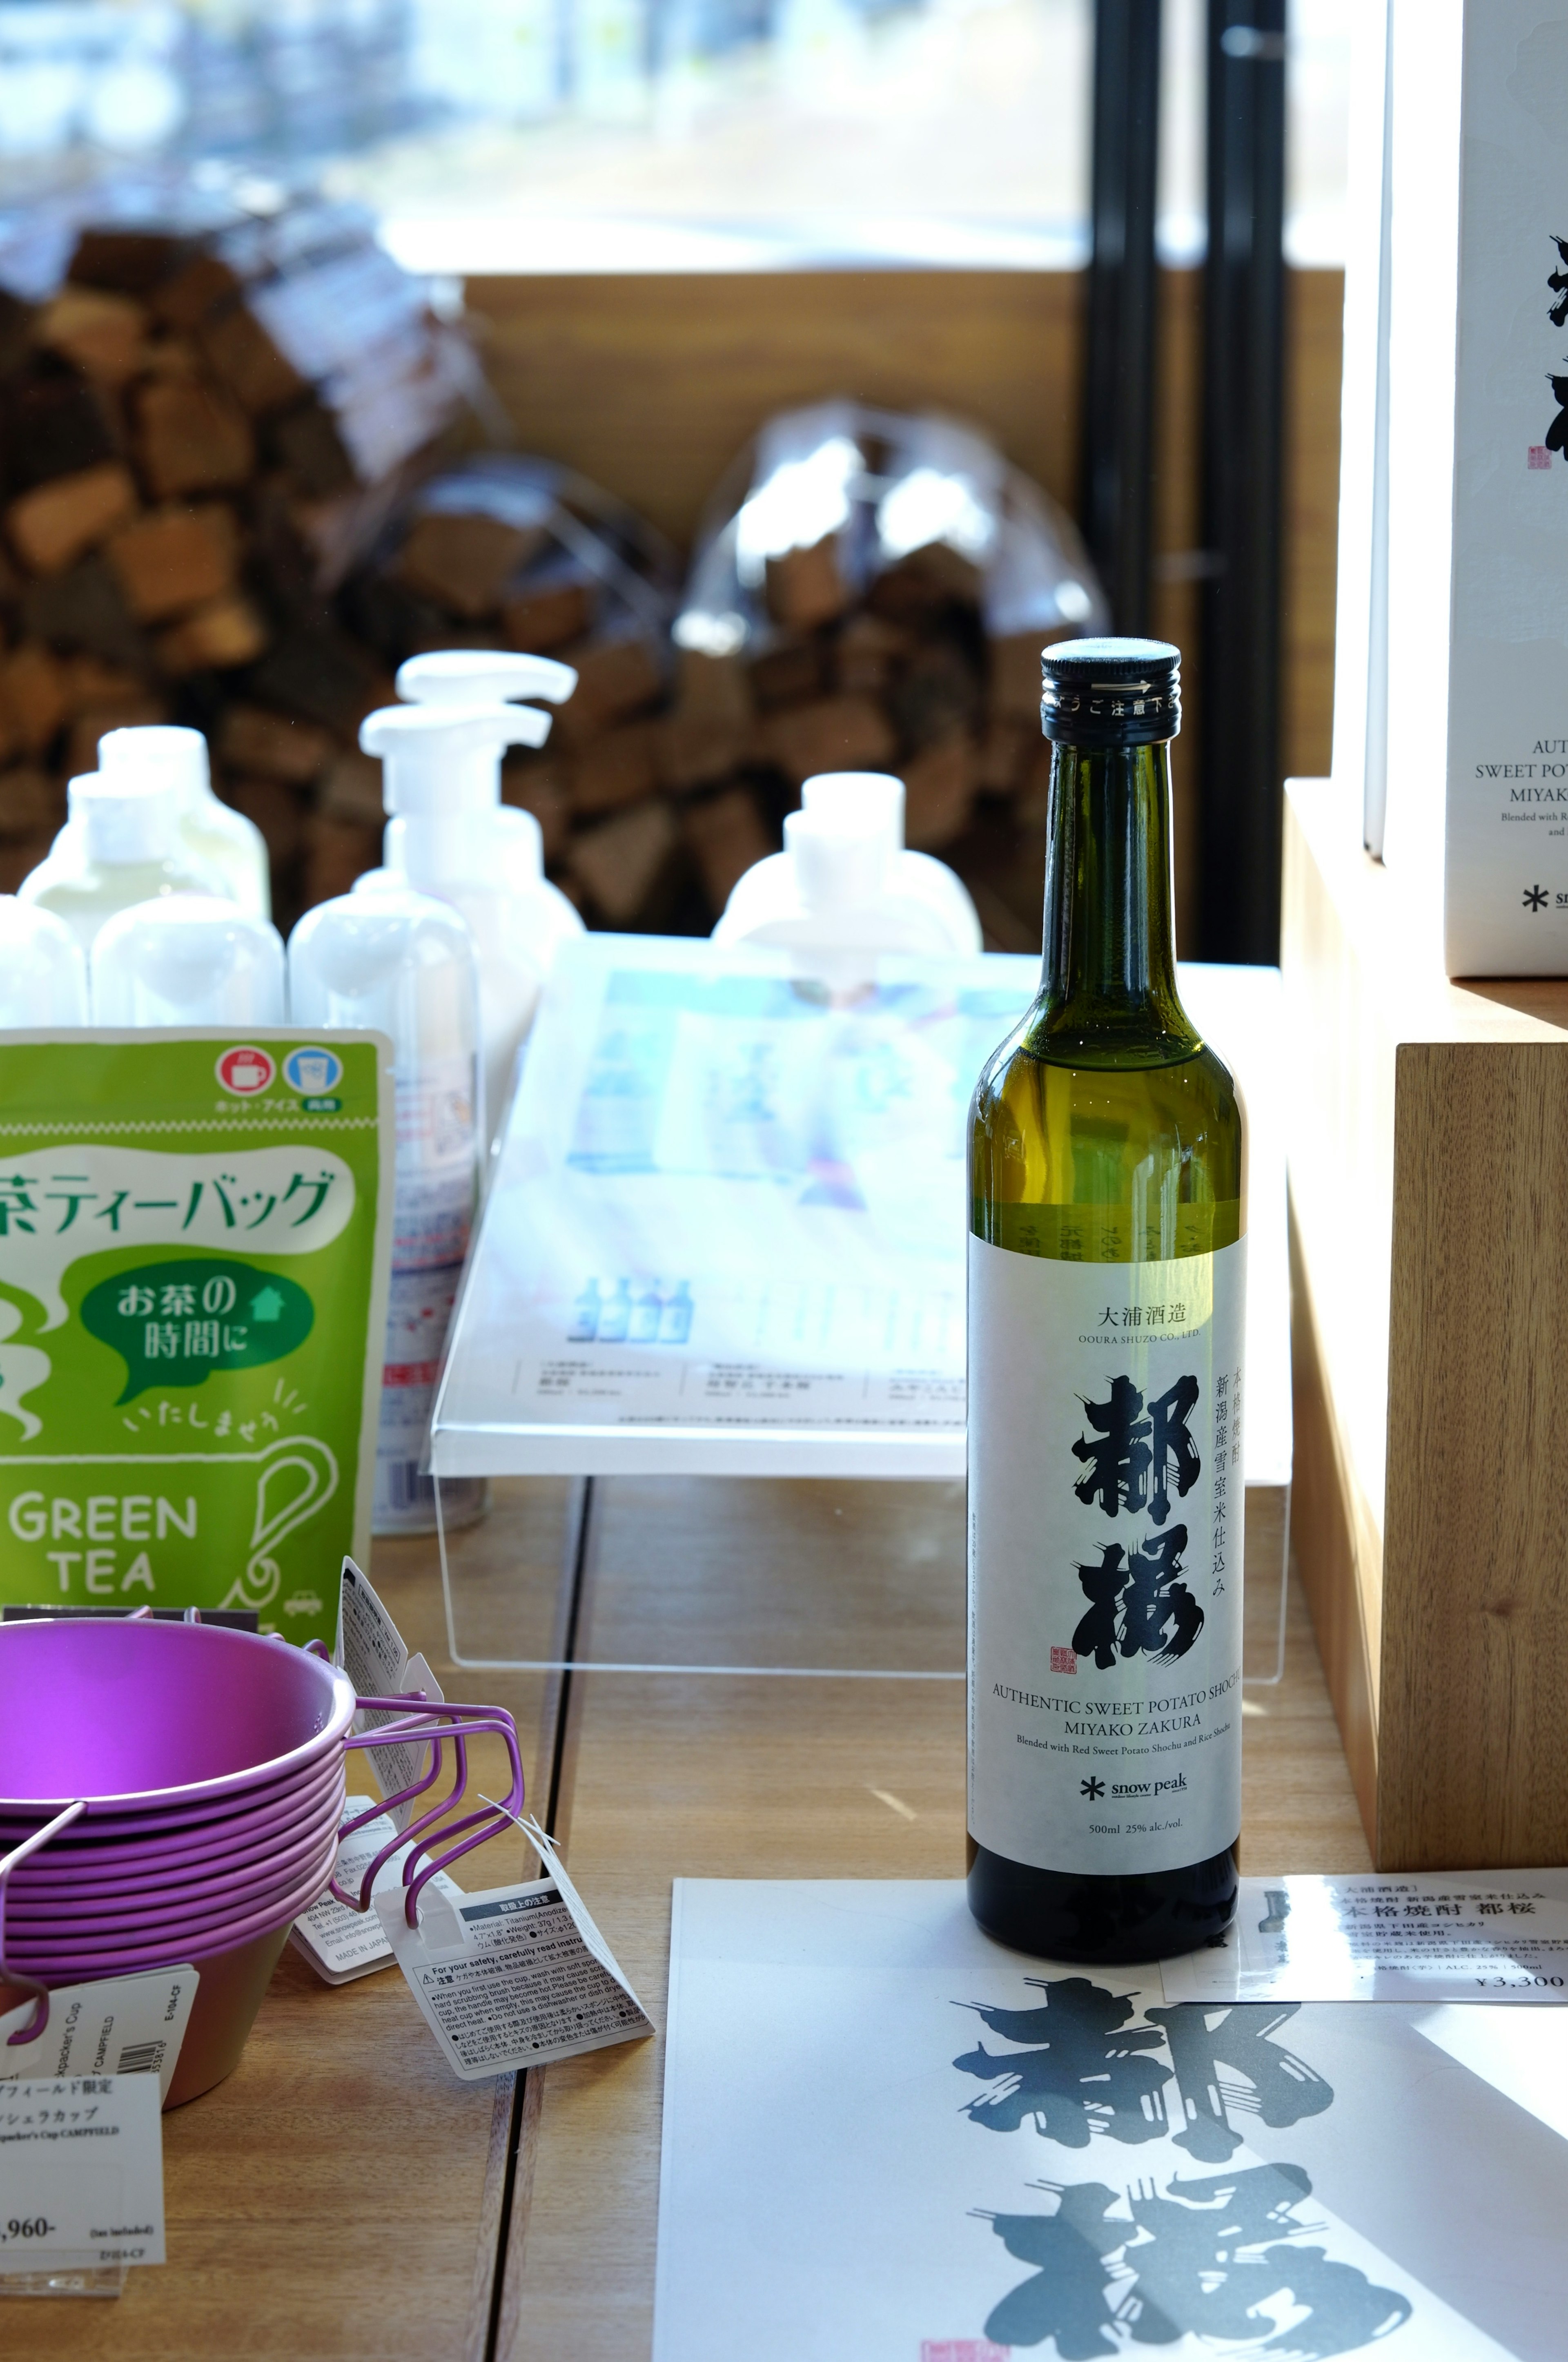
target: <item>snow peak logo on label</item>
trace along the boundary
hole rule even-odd
[[[1083,1402],[1091,1435],[1080,1435],[1070,1449],[1087,1471],[1072,1487],[1078,1500],[1114,1519],[1124,1512],[1146,1515],[1161,1529],[1170,1517],[1172,1487],[1179,1501],[1201,1475],[1202,1462],[1189,1423],[1201,1397],[1198,1376],[1186,1374],[1149,1403],[1129,1376],[1117,1376],[1104,1403]],[[1098,1563],[1077,1563],[1080,1584],[1091,1605],[1071,1637],[1072,1656],[1091,1656],[1101,1672],[1140,1654],[1166,1663],[1185,1656],[1204,1627],[1204,1613],[1185,1580],[1181,1554],[1189,1545],[1188,1528],[1179,1522],[1137,1541],[1106,1543]]]

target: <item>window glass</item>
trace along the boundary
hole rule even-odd
[[[400,258],[428,270],[740,267],[854,259],[1051,268],[1076,263],[1085,253],[1093,0],[0,0],[0,202],[88,177],[109,162],[196,164],[284,180],[308,176],[375,205]],[[1292,0],[1290,146],[1292,221],[1306,259],[1338,259],[1349,0]],[[1166,95],[1162,115],[1161,242],[1170,260],[1193,259],[1202,245],[1202,0],[1166,0]]]

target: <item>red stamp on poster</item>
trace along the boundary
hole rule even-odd
[[[1077,1665],[1075,1650],[1069,1648],[1053,1646],[1049,1651],[1051,1672],[1055,1673],[1076,1674]]]

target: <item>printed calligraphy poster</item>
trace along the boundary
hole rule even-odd
[[[249,1607],[292,1641],[333,1638],[341,1559],[367,1551],[389,1256],[392,1156],[390,1045],[378,1033],[234,1035],[207,1031],[8,1035],[0,1046],[0,1600],[51,1606]]]
[[[1093,1970],[1035,1962],[981,1934],[956,1882],[679,1882],[674,1888],[654,2362],[966,2362],[1263,2354],[1294,2362],[1372,2352],[1409,2362],[1560,2362],[1568,2285],[1568,2019],[1557,2012],[1391,2003],[1167,2004],[1159,1970]]]

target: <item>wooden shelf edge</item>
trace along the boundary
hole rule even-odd
[[[1374,1860],[1384,1869],[1498,1868],[1568,1860],[1568,1770],[1559,1736],[1568,1706],[1568,1581],[1555,1503],[1554,1350],[1568,1313],[1568,978],[1453,983],[1443,974],[1435,924],[1411,911],[1409,894],[1361,848],[1358,802],[1341,783],[1292,782],[1288,794],[1282,957],[1290,1094],[1297,1554]]]

